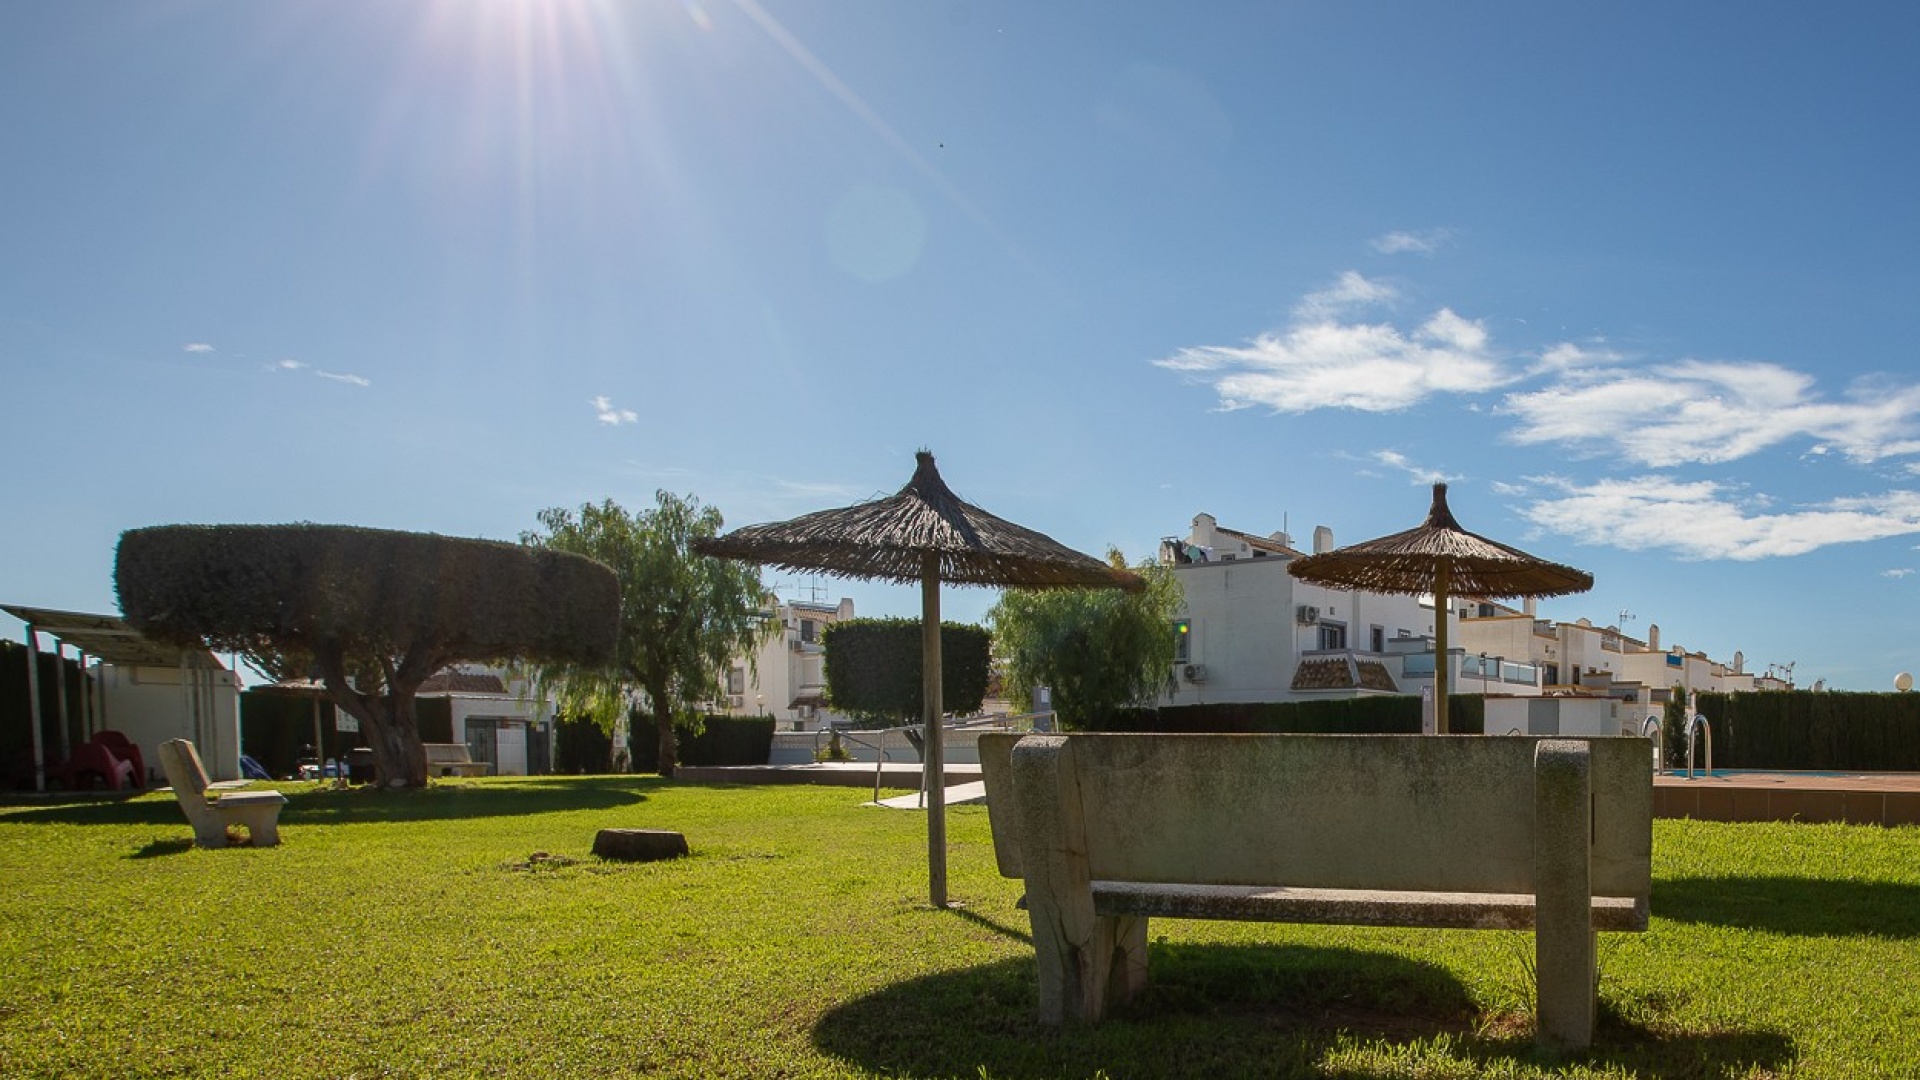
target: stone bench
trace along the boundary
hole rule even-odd
[[[423,747],[429,775],[436,776],[485,776],[489,774],[492,766],[485,762],[473,762],[467,745],[460,743],[424,743]]]
[[[159,750],[162,767],[178,802],[194,831],[196,844],[201,847],[220,848],[228,846],[229,826],[245,827],[252,847],[276,846],[280,841],[276,821],[287,799],[277,791],[235,791],[208,798],[209,779],[194,746],[189,740],[175,739],[162,743]]]
[[[1125,1001],[1145,986],[1148,918],[1165,917],[1441,928],[1534,930],[1538,1041],[1549,1049],[1580,1049],[1591,1043],[1596,999],[1596,931],[1645,931],[1651,890],[1651,787],[1645,739],[1542,740],[1506,737],[1089,734],[983,736],[980,743],[996,857],[1002,875],[1024,879],[1039,969],[1040,1020],[1099,1022],[1112,1001]]]

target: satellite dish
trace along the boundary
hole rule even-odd
[[[1912,689],[1914,681],[1912,674],[1908,672],[1902,672],[1897,674],[1894,680],[1894,685],[1897,691],[1902,692],[1907,692]]]

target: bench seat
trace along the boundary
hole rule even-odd
[[[1535,928],[1535,895],[1529,894],[1476,893],[1140,883],[1092,880],[1094,912],[1101,916],[1138,916],[1386,927],[1528,930]],[[1648,903],[1636,897],[1591,897],[1592,927],[1595,931],[1644,932],[1648,927]]]

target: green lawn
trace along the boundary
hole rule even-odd
[[[825,1076],[1002,1078],[1123,1077],[1920,1076],[1920,829],[1657,823],[1653,931],[1602,939],[1602,1030],[1593,1054],[1557,1065],[1534,1058],[1526,1012],[1529,935],[1156,922],[1151,991],[1135,1009],[1102,1027],[1050,1032],[1034,1024],[1035,985],[1018,885],[995,875],[984,810],[952,811],[952,887],[964,910],[937,912],[925,906],[923,817],[859,807],[859,790],[683,785],[643,778],[499,779],[396,795],[280,787],[291,795],[279,849],[198,851],[170,795],[115,803],[0,806],[0,1077]],[[611,826],[677,828],[690,838],[694,858],[653,865],[604,864],[587,853],[596,829]]]

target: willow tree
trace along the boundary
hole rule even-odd
[[[1166,685],[1174,655],[1173,622],[1182,602],[1182,590],[1169,568],[1145,561],[1133,569],[1146,585],[1136,593],[1113,590],[1007,590],[988,615],[997,651],[1005,663],[1006,682],[1021,701],[1037,686],[1049,686],[1054,708],[1064,728],[1083,728],[1101,721],[1120,708],[1152,701]],[[1127,570],[1124,556],[1116,549],[1109,549],[1108,562],[1117,571]]]
[[[459,661],[601,662],[613,653],[619,603],[617,578],[606,566],[576,555],[498,542],[343,526],[297,525],[158,526],[124,532],[116,555],[115,584],[123,614],[150,637],[275,660],[316,671],[335,705],[358,720],[384,784],[423,787],[428,774],[415,711],[415,695],[423,680]]]
[[[654,507],[630,514],[612,500],[578,509],[548,508],[537,515],[543,531],[523,533],[523,544],[593,557],[615,569],[621,588],[618,643],[610,660],[590,664],[562,663],[535,665],[538,681],[553,693],[564,715],[595,718],[606,730],[628,713],[636,694],[654,722],[660,775],[671,776],[677,765],[676,721],[695,717],[696,707],[723,694],[722,675],[739,655],[749,659],[777,625],[766,608],[766,593],[757,568],[694,553],[693,540],[715,536],[724,522],[718,509],[659,490]]]

